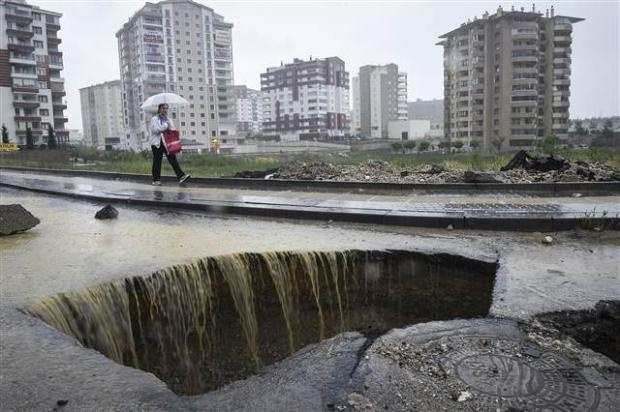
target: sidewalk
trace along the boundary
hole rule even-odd
[[[584,219],[600,218],[610,221],[620,215],[620,196],[572,197],[548,197],[514,192],[474,193],[441,191],[437,193],[416,193],[397,195],[377,195],[357,193],[353,190],[338,193],[283,190],[255,190],[197,186],[192,187],[191,183],[184,187],[171,183],[166,183],[161,188],[142,183],[82,177],[69,177],[56,174],[33,173],[3,170],[0,176],[0,185],[109,203],[121,203],[157,207],[188,209],[206,212],[251,215],[276,218],[312,219],[409,226],[466,228],[476,229],[531,231],[549,231],[572,229]]]

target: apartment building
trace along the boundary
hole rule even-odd
[[[482,18],[464,23],[458,28],[441,36],[438,44],[444,47],[444,123],[446,137],[451,140],[460,139],[468,146],[474,139],[485,149],[492,149],[494,141],[501,143],[504,150],[528,149],[538,145],[545,135],[553,133],[562,139],[567,137],[569,111],[571,50],[573,24],[584,19],[555,15],[553,6],[543,14],[533,6],[530,12],[523,9],[506,11],[499,7],[495,14],[484,13]]]
[[[63,68],[63,53],[58,49],[61,40],[58,36],[61,14],[30,5],[24,1],[15,0],[0,2],[0,20],[3,28],[0,34],[0,111],[1,123],[7,127],[10,141],[22,145],[26,143],[27,129],[31,130],[35,145],[46,143],[49,127],[54,129],[57,143],[68,143],[68,132],[65,127],[68,120],[63,113],[67,106],[63,99],[65,95],[64,80],[60,75]]]
[[[128,149],[128,142],[126,136],[123,115],[120,80],[114,80],[80,89],[81,112],[82,116],[84,143],[96,147],[111,147],[117,149]]]
[[[244,85],[238,85],[234,87],[236,103],[237,134],[240,138],[260,134],[262,129],[262,121],[263,117],[262,106],[262,92],[257,90],[251,89]]]
[[[311,57],[308,61],[296,59],[291,63],[269,68],[261,76],[261,90],[263,94],[263,135],[267,138],[272,138],[284,141],[317,140],[332,140],[342,138],[350,129],[349,108],[349,75],[345,68],[345,62],[336,56],[316,60]]]
[[[183,97],[191,104],[187,108],[170,113],[183,139],[187,139],[199,144],[208,145],[212,138],[218,138],[225,145],[235,145],[236,129],[232,45],[232,24],[224,21],[223,17],[210,8],[191,0],[167,0],[156,3],[148,3],[132,16],[116,35],[118,41],[124,121],[130,146],[134,149],[146,148],[148,144],[148,122],[153,114],[143,112],[139,107],[148,97],[163,92],[173,92]]]
[[[407,73],[399,72],[398,65],[392,63],[385,65],[370,65],[362,66],[359,70],[359,75],[353,79],[354,88],[353,93],[354,106],[353,115],[354,123],[356,127],[355,132],[365,137],[378,138],[388,138],[388,124],[392,121],[404,121],[408,120],[407,101]]]

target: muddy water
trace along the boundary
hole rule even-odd
[[[334,252],[283,252],[249,253],[212,257],[158,271],[148,277],[135,277],[91,288],[50,297],[27,307],[26,312],[41,319],[118,362],[154,373],[179,394],[199,394],[251,375],[264,366],[283,359],[304,346],[345,331],[352,330],[375,335],[393,328],[431,320],[487,316],[491,302],[495,265],[448,255],[431,256],[403,251],[366,251],[353,250]]]

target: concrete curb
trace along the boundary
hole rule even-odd
[[[415,214],[405,212],[373,210],[362,211],[347,209],[307,207],[229,202],[194,203],[190,202],[123,198],[55,191],[48,189],[25,187],[15,184],[0,182],[0,186],[32,191],[36,192],[104,203],[111,203],[132,206],[141,206],[205,212],[221,215],[230,214],[236,215],[306,220],[335,221],[372,224],[437,228],[446,228],[449,224],[455,229],[465,229],[531,232],[549,232],[575,229],[584,219],[573,215],[564,217],[556,215],[543,215],[539,214],[529,217],[504,215],[500,216],[469,216],[464,212]],[[613,217],[590,219],[601,223],[614,221]]]
[[[416,191],[425,192],[446,192],[473,193],[512,192],[529,193],[547,197],[562,196],[569,196],[576,192],[586,196],[597,196],[620,195],[620,182],[562,182],[528,183],[482,183],[478,184],[462,183],[394,183],[350,182],[252,179],[234,178],[209,178],[195,177],[191,179],[192,184],[202,186],[262,190],[287,190],[340,192],[344,190],[357,191],[370,194],[379,193],[408,193]],[[111,180],[123,180],[139,182],[151,182],[151,177],[147,175],[128,173],[81,170],[33,168],[25,167],[0,166],[0,170],[7,170],[81,177],[92,177]],[[167,182],[177,182],[173,176],[163,176],[162,181]]]

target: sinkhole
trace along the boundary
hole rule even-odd
[[[345,331],[358,331],[369,336],[376,336],[390,329],[428,321],[488,316],[497,264],[446,254],[428,255],[416,252],[392,250],[384,251],[333,251],[248,253],[202,258],[190,264],[177,265],[160,270],[148,276],[137,276],[89,288],[51,296],[24,308],[24,312],[36,317],[119,363],[153,373],[178,394],[193,395],[216,389],[228,383],[250,376],[262,367],[283,359],[305,346]]]

